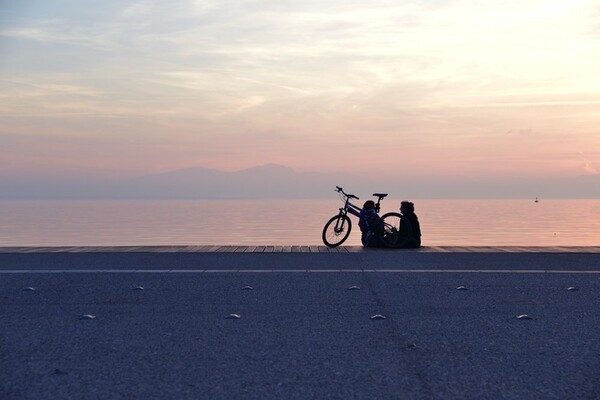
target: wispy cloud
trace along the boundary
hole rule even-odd
[[[583,166],[582,168],[584,173],[588,175],[598,174],[599,173],[598,169],[593,166],[592,163],[583,152],[579,153],[582,163],[583,161]]]
[[[203,157],[194,160],[192,149],[185,159],[189,164],[226,163],[236,158],[255,165],[271,154],[296,162],[300,169],[316,165],[339,168],[327,149],[334,145],[376,171],[416,165],[429,170],[438,162],[440,171],[486,171],[485,157],[505,158],[514,164],[551,164],[552,154],[590,149],[587,160],[555,159],[555,170],[594,170],[600,161],[594,149],[600,148],[597,132],[600,55],[600,36],[590,34],[597,28],[594,0],[549,0],[472,2],[467,0],[418,1],[314,0],[175,0],[171,2],[152,0],[123,1],[107,0],[96,5],[55,2],[26,7],[23,2],[3,2],[0,11],[12,15],[0,31],[0,121],[25,131],[41,131],[51,124],[53,135],[61,129],[91,138],[103,129],[126,142],[133,136],[153,138],[165,145],[171,140],[198,151]],[[510,130],[536,132],[529,135],[504,135]],[[514,139],[521,141],[516,156]],[[174,151],[169,157],[184,162]]]

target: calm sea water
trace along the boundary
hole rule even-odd
[[[321,245],[321,232],[326,221],[337,212],[342,203],[334,200],[244,201],[223,201],[0,201],[0,246],[72,246],[95,245],[200,245],[210,244],[231,245]],[[536,245],[543,246],[600,245],[600,200],[542,200],[538,203],[528,200],[415,200],[416,213],[421,221],[424,245]],[[352,217],[353,230],[346,244],[353,245],[361,244],[357,218]],[[382,204],[382,212],[398,211],[399,200],[386,199]]]

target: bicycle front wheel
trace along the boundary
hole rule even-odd
[[[352,226],[351,221],[348,216],[344,215],[338,215],[331,218],[326,224],[323,230],[322,235],[322,239],[325,245],[329,247],[335,247],[341,245],[348,237],[350,233]]]
[[[393,212],[382,215],[381,219],[383,226],[383,231],[380,238],[382,243],[387,247],[394,248],[405,247],[410,237],[411,230],[412,230],[409,220],[401,214]]]

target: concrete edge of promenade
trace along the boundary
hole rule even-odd
[[[365,249],[359,246],[343,246],[332,248],[321,246],[109,246],[0,247],[0,274],[15,273],[42,272],[51,273],[74,272],[168,272],[172,273],[245,272],[379,272],[475,272],[564,273],[600,274],[600,246],[534,247],[506,246],[428,246],[418,249]]]
[[[422,253],[573,253],[600,254],[600,246],[424,246],[418,249],[380,249],[364,248],[360,246],[342,246],[331,248],[320,245],[290,245],[286,246],[278,245],[203,245],[199,246],[189,245],[144,245],[140,246],[128,245],[119,245],[117,246],[0,246],[0,253],[366,253],[392,253],[399,252]]]

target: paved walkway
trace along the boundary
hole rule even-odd
[[[342,253],[321,252],[321,247],[266,246],[260,254],[255,246],[124,247],[0,248],[0,396],[1,400],[46,399],[268,399],[363,399],[386,398],[435,399],[600,398],[600,252],[598,248],[464,247],[429,247],[415,251],[364,250],[359,247],[341,247]],[[235,252],[252,248],[253,253]],[[517,319],[525,313],[531,319]]]

